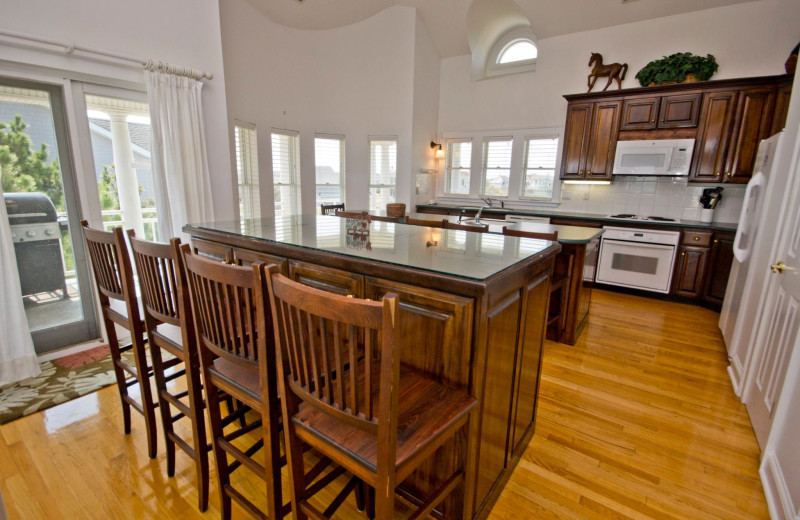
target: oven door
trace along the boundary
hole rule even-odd
[[[602,239],[596,278],[596,282],[664,293],[668,293],[673,269],[675,254],[675,245],[669,245],[631,242],[611,239]]]

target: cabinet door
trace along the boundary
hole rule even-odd
[[[694,156],[689,180],[696,182],[723,182],[723,176],[726,164],[726,155],[732,132],[738,91],[716,92],[704,94],[703,101],[701,123],[695,145]]]
[[[725,294],[734,256],[733,251],[734,233],[719,233],[713,242],[709,259],[703,299],[708,302],[718,305],[722,304]]]
[[[705,247],[685,246],[680,246],[678,251],[676,271],[675,270],[674,294],[690,298],[700,298],[702,290],[702,285],[709,249]]]
[[[288,260],[285,258],[270,254],[236,247],[233,251],[233,256],[234,260],[237,265],[250,266],[255,263],[260,262],[267,264],[275,264],[279,266],[281,274],[286,275],[288,274]]]
[[[594,104],[593,116],[585,169],[585,178],[595,180],[611,180],[616,146],[618,136],[621,106],[621,100],[600,102]]]
[[[623,100],[622,116],[620,130],[650,130],[655,128],[658,120],[660,100],[662,98],[656,97],[637,97]]]
[[[767,88],[750,89],[742,91],[739,97],[736,121],[736,129],[731,150],[728,155],[728,166],[726,173],[725,181],[735,183],[747,183],[752,176],[758,144],[769,135],[774,107],[775,99],[775,89],[767,87]]]
[[[697,126],[698,122],[702,97],[701,93],[683,95],[665,96],[661,98],[660,109],[658,120],[658,128],[693,128]]]
[[[296,261],[290,261],[289,266],[289,277],[293,280],[318,289],[342,295],[347,295],[362,298],[364,293],[364,276],[351,273],[342,270]]]
[[[201,239],[193,238],[192,241],[192,248],[195,253],[202,256],[225,263],[229,263],[233,262],[233,251],[231,247],[226,245]]]
[[[528,285],[526,293],[524,329],[517,355],[515,400],[512,407],[514,411],[511,449],[512,455],[521,455],[527,446],[524,441],[528,438],[527,434],[534,423],[536,407],[536,398],[538,393],[541,355],[546,325],[546,316],[540,309],[547,307],[550,294],[547,274],[543,274]]]
[[[584,179],[585,156],[588,145],[589,133],[591,127],[592,107],[591,103],[573,104],[568,106],[566,122],[561,175],[561,179]]]
[[[787,83],[779,85],[776,95],[776,102],[770,133],[771,136],[781,131],[785,127],[788,111],[792,88],[792,82],[787,82]]]

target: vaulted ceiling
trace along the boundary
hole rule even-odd
[[[446,57],[468,54],[470,50],[467,41],[466,26],[467,12],[473,0],[246,0],[275,23],[300,29],[315,30],[342,27],[367,18],[391,6],[400,5],[416,7],[441,56]],[[515,0],[529,19],[534,32],[539,39],[611,26],[746,2],[751,0]]]

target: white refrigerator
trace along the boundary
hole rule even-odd
[[[757,319],[756,312],[767,272],[756,265],[763,267],[764,261],[760,257],[769,254],[765,242],[766,235],[772,235],[774,231],[768,229],[769,223],[764,221],[767,213],[763,208],[773,192],[782,188],[769,180],[775,176],[773,172],[774,159],[781,145],[783,132],[763,140],[759,145],[753,176],[747,187],[734,243],[734,258],[722,307],[719,324],[731,362],[729,370],[735,391],[740,396],[747,357],[747,347]]]

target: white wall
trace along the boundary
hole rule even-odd
[[[212,176],[213,201],[216,217],[222,219],[231,218],[233,198],[227,128],[225,77],[223,72],[218,0],[139,0],[132,2],[117,0],[75,0],[67,2],[55,2],[51,0],[4,1],[0,29],[67,42],[87,47],[137,57],[158,59],[213,73],[215,79],[205,82],[203,97],[209,165]],[[57,69],[51,72],[58,76],[58,69],[69,71],[67,75],[143,89],[144,81],[142,69],[135,67],[115,66],[55,53],[42,52],[43,46],[23,47],[2,43],[12,41],[0,37],[0,59],[15,65],[22,64]]]
[[[591,52],[600,52],[607,62],[627,62],[630,67],[622,88],[640,87],[634,75],[648,62],[664,55],[687,51],[700,55],[713,54],[721,66],[714,79],[784,74],[784,61],[800,39],[800,2],[792,0],[764,0],[630,24],[539,40],[539,56],[535,72],[502,77],[474,82],[470,80],[470,55],[442,59],[440,97],[439,132],[450,133],[544,127],[564,127],[567,104],[563,94],[587,92],[588,61]],[[697,220],[700,208],[697,200],[704,186],[687,185],[685,181],[634,178],[613,182],[611,186],[564,186],[559,210],[602,214],[628,212]],[[734,222],[738,220],[743,198],[744,186],[726,185],[723,200],[715,212],[716,222]],[[601,90],[604,82],[600,79],[594,90]]]
[[[622,88],[640,87],[634,75],[651,60],[676,52],[688,51],[698,55],[713,54],[721,66],[713,79],[719,79],[784,74],[783,65],[791,50],[800,40],[800,3],[795,0],[764,0],[630,24],[539,40],[539,56],[535,72],[514,75],[474,82],[470,81],[470,56],[442,59],[439,128],[441,132],[564,126],[567,104],[562,95],[587,92],[588,63],[591,52],[601,52],[606,62],[628,62],[629,70]],[[596,85],[594,91],[601,90],[602,86]]]
[[[411,203],[412,180],[411,171],[421,166],[411,163],[412,119],[414,100],[414,58],[416,14],[414,8],[393,7],[363,21],[338,29],[314,31],[292,29],[274,23],[255,10],[244,0],[227,0],[221,3],[222,38],[227,82],[229,117],[257,124],[259,167],[262,186],[262,214],[271,216],[274,206],[270,196],[272,174],[269,132],[272,127],[300,131],[302,203],[304,212],[315,212],[314,133],[344,134],[346,138],[346,204],[349,209],[368,209],[369,160],[368,155],[368,135],[398,135],[398,202]],[[436,128],[433,123],[430,131],[431,137]]]

